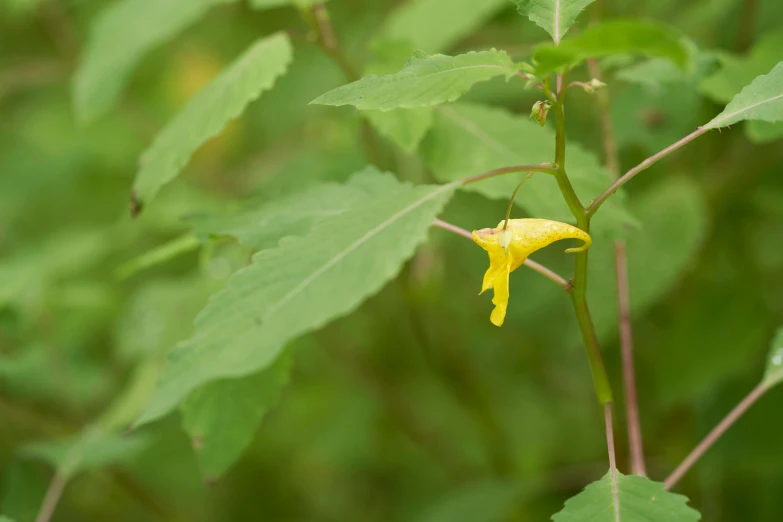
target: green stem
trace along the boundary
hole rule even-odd
[[[586,297],[587,283],[588,251],[576,253],[575,266],[575,272],[571,292],[572,302],[582,335],[590,366],[595,389],[599,403],[605,406],[613,401],[612,391],[587,303]],[[557,168],[555,175],[559,187],[569,208],[576,219],[577,227],[588,233],[590,229],[590,218],[575,192],[567,175],[565,167],[566,151],[564,106],[566,90],[563,86],[557,94],[553,108],[556,126],[556,156],[555,161]],[[565,85],[565,77],[558,79],[558,85]]]

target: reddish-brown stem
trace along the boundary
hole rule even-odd
[[[524,172],[542,172],[552,174],[557,172],[556,166],[544,165],[523,165],[519,166],[514,166],[504,167],[466,178],[460,181],[460,184],[465,185],[491,178],[497,176],[511,173]]]
[[[631,470],[632,474],[646,476],[646,471],[637,395],[633,350],[632,322],[630,307],[630,291],[628,275],[628,260],[625,244],[622,240],[614,243],[618,302],[619,328],[626,414]],[[607,91],[600,90],[595,93],[597,98],[602,131],[602,138],[606,165],[615,180],[620,176],[620,164],[611,115],[610,104]],[[588,70],[595,79],[601,80],[601,70],[597,61],[592,59],[588,61]]]
[[[55,511],[67,482],[65,476],[58,472],[57,472],[50,483],[43,500],[39,511],[34,522],[49,522]]]
[[[606,434],[607,445],[610,467],[614,513],[616,522],[620,522],[618,490],[617,473],[616,458],[614,440],[612,413],[612,403],[608,403],[604,405],[604,415]]]
[[[646,470],[637,395],[633,350],[632,322],[630,308],[630,296],[628,276],[628,267],[625,243],[618,240],[615,244],[615,259],[617,274],[617,284],[620,340],[626,411],[626,419],[628,434],[631,465],[631,472],[636,475],[646,476]]]
[[[700,127],[690,134],[645,160],[618,179],[599,196],[590,203],[586,210],[588,214],[592,216],[605,201],[615,192],[639,173],[645,170],[663,158],[694,140],[709,130],[703,127]]]
[[[528,267],[554,282],[566,291],[570,291],[571,288],[571,284],[553,271],[538,263],[527,258],[523,264]],[[468,239],[472,240],[472,234],[467,230],[447,222],[438,219],[434,222],[434,226],[444,229],[464,237]]]
[[[748,394],[691,452],[684,460],[664,481],[666,489],[671,489],[725,432],[769,389],[762,382]]]

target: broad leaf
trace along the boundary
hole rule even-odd
[[[763,380],[764,385],[769,388],[783,382],[783,327],[778,329],[772,342],[768,356],[766,369]]]
[[[649,21],[615,20],[592,26],[581,34],[563,41],[557,46],[551,44],[539,46],[534,50],[533,59],[540,74],[552,71],[565,66],[574,67],[586,59],[628,53],[668,59],[683,69],[687,67],[690,55],[686,42],[678,32],[665,25]]]
[[[290,369],[290,361],[288,357],[281,357],[274,365],[259,373],[238,379],[222,380],[210,383],[192,393],[180,408],[183,426],[191,438],[192,442],[202,474],[207,481],[212,481],[222,475],[241,455],[252,441],[253,436],[266,412],[277,403],[282,390],[288,381]]]
[[[258,41],[192,99],[178,115],[158,134],[150,148],[141,156],[141,167],[134,184],[135,201],[139,208],[151,201],[162,185],[176,177],[189,160],[191,156],[204,142],[220,133],[230,121],[240,115],[248,103],[273,86],[276,79],[285,72],[292,58],[292,47],[288,37],[283,33],[277,33]]]
[[[759,76],[749,85],[742,89],[726,107],[724,111],[703,127],[710,129],[721,128],[743,120],[758,120],[770,122],[778,122],[783,120],[783,62],[779,62],[767,75]]]
[[[526,118],[513,115],[502,109],[462,103],[437,109],[434,127],[421,146],[422,159],[438,180],[445,182],[456,180],[509,165],[539,164],[553,161],[555,136],[553,131]],[[527,180],[517,195],[516,202],[532,216],[573,222],[573,216],[565,203],[553,176],[546,174],[537,174]],[[594,154],[572,143],[567,146],[567,170],[575,190],[585,204],[600,194],[612,180]],[[464,189],[478,192],[490,198],[506,201],[525,173],[505,175],[468,185]],[[632,220],[622,208],[622,194],[619,200],[609,201],[612,206],[596,216],[594,223],[597,230],[620,229]]]
[[[375,178],[372,174],[377,171],[373,168],[367,168],[349,184],[326,183],[313,186],[284,198],[269,202],[259,202],[239,211],[222,215],[200,217],[192,219],[196,233],[203,237],[228,235],[236,238],[241,243],[259,250],[274,247],[281,238],[288,236],[304,236],[315,226],[382,196],[385,191],[397,189],[397,182],[390,178]]]
[[[215,5],[232,3],[237,0],[121,0],[106,8],[98,17],[91,29],[86,51],[75,74],[73,95],[77,114],[82,121],[92,121],[112,107],[118,98],[133,69],[145,54],[169,40],[202,17]]]
[[[334,89],[310,103],[315,104],[339,106],[352,105],[362,110],[389,110],[399,108],[412,108],[432,106],[456,100],[464,94],[475,84],[499,76],[512,77],[517,71],[507,52],[494,50],[473,52],[453,57],[442,55],[432,55],[416,54],[399,73],[383,76],[370,76],[353,83]]]
[[[38,458],[50,463],[57,471],[61,475],[68,479],[83,471],[94,469],[130,459],[142,451],[147,444],[147,439],[139,436],[125,436],[104,432],[97,429],[87,429],[83,434],[74,437],[52,441],[34,443],[23,447],[20,452],[27,457]]]
[[[626,476],[617,472],[617,490],[616,499],[614,494],[611,473],[607,473],[602,479],[589,485],[579,494],[566,501],[564,509],[551,518],[555,522],[697,522],[701,517],[699,513],[687,505],[688,499],[684,496],[666,491],[665,485],[640,476]]]
[[[217,379],[250,375],[271,365],[288,342],[337,318],[349,313],[391,279],[424,239],[435,217],[454,191],[456,184],[441,186],[414,186],[394,182],[390,175],[364,173],[349,182],[388,187],[382,195],[316,226],[306,236],[282,241],[277,248],[262,251],[255,255],[251,266],[236,273],[229,281],[226,289],[214,295],[196,321],[196,333],[191,339],[176,346],[170,354],[156,393],[137,424],[149,422],[166,414],[195,389]]]
[[[517,6],[519,12],[544,29],[550,34],[556,44],[560,42],[562,38],[574,23],[583,9],[596,0],[512,0]]]
[[[411,109],[395,109],[390,111],[368,110],[361,113],[379,133],[392,141],[405,151],[409,153],[414,152],[423,138],[432,126],[433,120],[432,107],[422,107]],[[373,45],[373,52],[376,58],[365,68],[365,75],[381,75],[392,74],[400,70],[405,64],[409,56],[415,53],[415,49],[409,40],[378,40]]]
[[[470,34],[507,5],[507,0],[412,0],[404,3],[387,18],[381,33],[383,38],[411,41],[415,48],[431,52],[442,52],[462,38]]]

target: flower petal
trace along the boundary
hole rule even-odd
[[[509,282],[510,266],[507,264],[505,270],[500,271],[495,278],[494,283],[494,296],[492,302],[495,306],[490,317],[492,323],[499,327],[503,325],[506,314],[510,294],[509,287]]]

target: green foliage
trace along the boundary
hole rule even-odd
[[[562,38],[575,22],[582,10],[596,0],[511,0],[517,5],[519,13],[525,16],[548,32],[552,37],[557,45]]]
[[[412,57],[401,71],[395,74],[383,76],[370,76],[353,83],[335,89],[310,102],[314,104],[339,106],[352,105],[361,110],[389,110],[399,108],[427,107],[457,100],[475,84],[501,75],[508,79],[518,72],[507,52],[494,50],[488,51],[472,52],[454,57],[442,55],[429,55],[418,53]]]
[[[566,66],[573,67],[588,59],[628,53],[669,59],[683,69],[688,66],[689,53],[682,35],[668,26],[659,23],[630,20],[615,20],[591,26],[581,34],[564,40],[560,45],[540,45],[534,51],[533,58],[538,73],[543,74]]]
[[[710,129],[721,128],[743,120],[759,120],[773,123],[783,120],[783,62],[779,62],[767,75],[759,76],[731,100],[722,113],[715,117],[704,127]]]
[[[331,219],[320,221],[307,235],[283,242],[276,248],[260,252],[254,258],[254,263],[231,278],[226,289],[215,295],[197,320],[195,336],[178,346],[170,354],[155,395],[136,424],[143,424],[163,416],[199,386],[220,378],[245,376],[267,367],[277,358],[287,343],[301,335],[351,311],[390,280],[426,236],[426,232],[454,189],[455,185],[415,187],[395,182],[392,176],[366,171],[353,178],[349,185],[368,185],[383,193],[383,197],[368,201]]]
[[[191,394],[181,407],[183,427],[191,438],[202,474],[207,481],[215,480],[225,472],[240,456],[250,443],[264,415],[278,401],[282,388],[287,384],[290,370],[290,358],[284,356],[269,368],[254,375],[238,379],[217,381],[206,385]]]
[[[587,486],[582,493],[566,501],[564,509],[552,517],[553,522],[580,522],[589,520],[596,522],[695,522],[701,519],[700,514],[688,506],[686,497],[665,491],[665,485],[640,476],[626,476],[618,472],[616,478],[617,495],[615,495],[611,472],[608,472],[602,479]]]
[[[471,0],[413,0],[405,3],[392,12],[385,22],[381,33],[384,38],[399,40],[410,41],[415,48],[429,52],[440,52],[448,50],[458,40],[468,35],[508,4],[506,0],[486,0],[479,2]]]
[[[21,450],[24,456],[43,460],[50,464],[56,469],[57,473],[67,480],[84,471],[107,466],[118,462],[127,461],[137,455],[148,443],[147,439],[137,436],[125,436],[103,432],[97,429],[89,428],[79,436],[50,441],[33,443],[26,446]]]
[[[769,388],[775,386],[783,381],[783,328],[779,328],[776,333],[771,345],[767,359],[767,364],[763,380],[764,385]]]
[[[515,116],[503,110],[470,104],[459,104],[437,108],[434,128],[421,146],[421,153],[424,161],[439,181],[448,182],[464,178],[476,173],[511,165],[534,164],[552,161],[554,157],[554,133],[527,118]],[[573,217],[562,198],[553,175],[537,174],[526,181],[515,200],[529,215],[570,222]],[[575,144],[568,146],[567,166],[573,186],[583,202],[590,201],[604,190],[610,181],[610,176],[594,155]],[[523,174],[498,177],[464,187],[494,199],[507,200]],[[598,231],[614,230],[619,233],[625,225],[634,221],[623,209],[621,196],[608,204],[597,217],[595,224]],[[488,221],[498,221],[503,216],[500,212]]]
[[[134,204],[140,208],[149,203],[163,185],[172,180],[185,167],[191,156],[204,142],[220,133],[229,122],[241,114],[247,104],[272,87],[279,76],[285,73],[292,58],[292,46],[286,34],[276,33],[255,43],[227,69],[205,87],[187,105],[157,136],[151,147],[144,152],[140,160],[141,166],[134,183]]]
[[[176,0],[161,2],[154,0],[122,0],[106,8],[93,24],[88,45],[75,76],[73,94],[77,113],[84,122],[93,121],[115,105],[133,69],[145,54],[169,40],[202,17],[215,5],[233,3],[237,0]]]
[[[512,482],[498,481],[487,481],[464,486],[449,494],[429,508],[421,515],[416,518],[416,522],[469,522],[479,520],[487,522],[497,522],[506,520],[521,496],[522,487]]]

